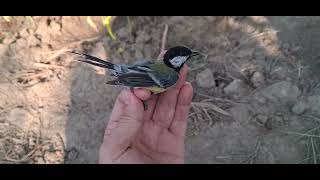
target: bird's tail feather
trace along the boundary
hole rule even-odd
[[[109,69],[114,69],[114,64],[103,60],[93,56],[87,54],[74,52],[75,51],[68,51],[71,53],[76,54],[80,56],[85,59],[78,60],[78,61],[86,63],[97,66]]]

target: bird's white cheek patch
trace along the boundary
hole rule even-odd
[[[188,57],[186,56],[176,56],[178,57],[174,57],[174,58],[170,60],[170,62],[175,68],[179,67],[186,61]]]

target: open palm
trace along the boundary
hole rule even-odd
[[[123,90],[120,94],[116,102],[109,121],[107,127],[103,143],[100,150],[100,163],[184,163],[184,146],[185,134],[187,126],[187,120],[193,92],[192,87],[189,83],[186,83],[187,67],[184,67],[180,72],[180,78],[175,87],[159,95],[150,95],[150,92],[141,89],[137,89],[133,91],[127,90]],[[141,100],[147,100],[148,108],[145,112]]]

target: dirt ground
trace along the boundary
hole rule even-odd
[[[91,17],[98,28],[92,28],[85,17],[40,17],[34,16],[31,20],[24,17],[13,17],[9,23],[0,16],[0,163],[97,163],[99,147],[102,141],[104,130],[115,99],[121,88],[104,84],[109,80],[106,70],[75,62],[75,57],[65,52],[70,49],[87,52],[115,63],[129,63],[141,58],[156,58],[159,53],[165,24],[169,26],[166,48],[178,45],[184,45],[208,55],[205,59],[189,63],[190,71],[188,79],[194,87],[194,98],[188,122],[186,145],[186,163],[318,163],[320,159],[319,151],[320,89],[319,77],[320,69],[320,17],[265,17],[261,16],[241,17],[189,17],[185,16],[165,17],[118,17],[114,20],[112,28],[117,40],[110,38],[101,24],[100,17]]]

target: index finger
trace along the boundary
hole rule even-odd
[[[188,70],[188,66],[185,64],[184,64],[179,73],[179,79],[175,86],[176,89],[181,89],[182,87],[185,83],[187,79]]]
[[[180,91],[177,103],[173,120],[169,128],[170,131],[175,135],[181,138],[184,138],[186,132],[187,126],[187,121],[192,100],[193,94],[193,89],[191,84],[187,82],[187,83],[184,84]]]

